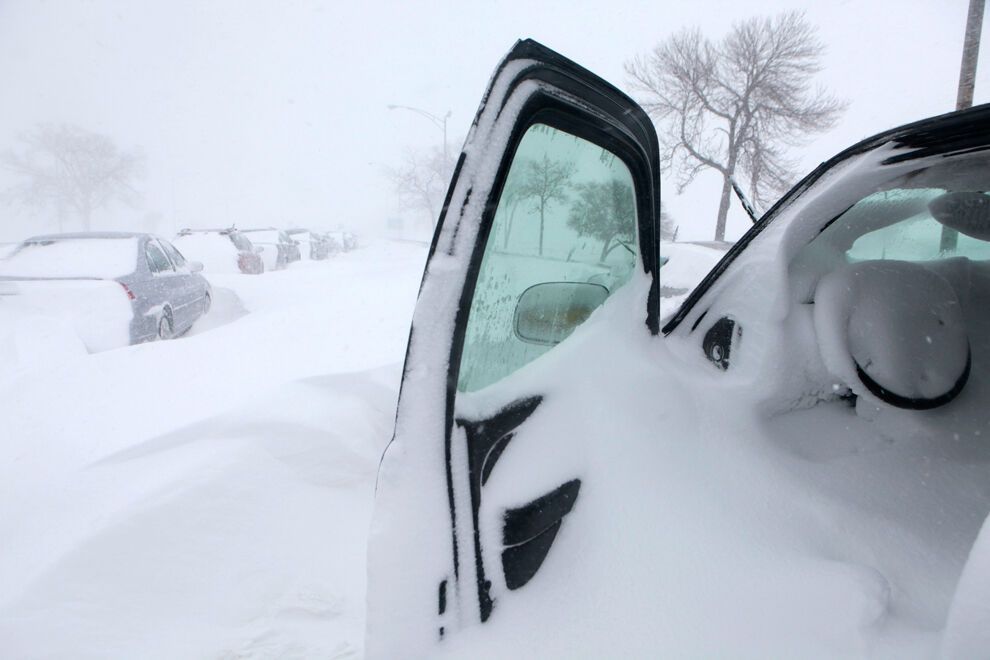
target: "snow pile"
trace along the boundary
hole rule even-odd
[[[990,517],[983,527],[970,553],[969,559],[961,576],[955,599],[950,612],[941,649],[942,657],[959,659],[984,657],[990,645],[990,626],[986,625],[990,617],[990,601],[987,597],[990,592]]]
[[[80,341],[89,351],[94,352],[126,346],[130,343],[129,325],[133,315],[131,302],[119,282],[82,279],[60,281],[28,280],[3,282],[6,292],[0,299],[0,313],[8,322],[0,324],[0,350],[7,350],[12,361],[0,366],[0,372],[21,364],[29,366],[36,360],[46,361],[51,357],[44,354],[50,351],[71,353]]]
[[[661,258],[668,259],[660,270],[661,296],[661,316],[666,317],[677,310],[689,294],[712,269],[725,254],[724,249],[689,243],[661,242],[660,247]]]
[[[6,299],[0,299],[0,386],[9,379],[39,368],[51,368],[87,354],[87,348],[69,321],[55,317],[36,314],[25,314],[22,309],[15,309]]]
[[[6,374],[0,380],[5,449],[0,461],[0,643],[3,655],[17,658],[359,657],[363,634],[366,535],[378,460],[391,432],[399,373],[425,248],[407,245],[375,244],[342,257],[262,277],[226,276],[217,288],[216,312],[230,322],[209,329],[199,326],[187,337],[36,365],[29,373]]]
[[[494,387],[458,401],[460,415],[483,418],[520,393],[545,393],[545,402],[512,439],[485,486],[479,523],[496,606],[485,624],[469,623],[430,650],[444,658],[571,657],[653,657],[659,649],[673,657],[718,657],[731,650],[753,657],[929,657],[936,652],[956,583],[988,505],[989,454],[976,427],[954,443],[940,435],[965,428],[955,417],[960,414],[985,426],[986,412],[973,407],[986,400],[985,375],[961,395],[957,407],[930,414],[896,410],[876,418],[836,401],[768,418],[758,413],[752,399],[728,389],[723,375],[712,368],[678,369],[683,346],[652,339],[635,320],[646,296],[642,283],[618,293],[564,343]],[[504,510],[522,505],[575,477],[582,480],[580,496],[565,520],[545,562],[529,585],[506,591],[498,566]],[[422,552],[449,553],[449,539],[422,542]],[[469,572],[461,588],[473,588]]]

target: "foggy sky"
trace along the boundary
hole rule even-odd
[[[97,214],[94,225],[115,228],[142,221],[150,212],[162,215],[157,230],[166,235],[183,226],[312,225],[380,229],[387,217],[404,215],[382,171],[400,160],[404,149],[440,144],[440,130],[414,113],[387,110],[388,103],[416,106],[442,116],[450,109],[450,140],[463,139],[493,68],[517,38],[533,37],[626,89],[623,62],[683,27],[697,25],[717,39],[738,19],[802,8],[828,47],[820,82],[851,105],[837,128],[798,151],[803,173],[853,142],[894,125],[953,109],[968,0],[836,2],[671,0],[588,2],[435,2],[229,1],[0,0],[0,149],[10,147],[19,133],[41,122],[69,122],[109,135],[123,147],[142,146],[149,164],[141,207]],[[662,195],[669,211],[682,226],[681,239],[711,238],[720,182],[709,173],[680,196],[667,184]],[[54,229],[48,218],[0,207],[0,242]],[[974,102],[990,100],[987,44],[983,43]],[[728,233],[737,237],[749,223],[734,202]],[[10,181],[0,172],[0,187]]]

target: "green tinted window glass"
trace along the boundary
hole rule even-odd
[[[857,238],[847,252],[848,260],[857,261],[876,259],[890,259],[912,261],[926,261],[959,256],[977,260],[990,260],[990,242],[958,233],[947,243],[943,241],[943,234],[952,231],[933,217],[931,204],[948,192],[943,189],[924,188],[920,189],[897,189],[875,193],[859,201],[844,215],[859,218],[865,229],[872,223],[879,225],[878,229],[864,233]],[[845,216],[836,223],[835,230],[850,231],[844,224]]]
[[[505,377],[563,341],[606,297],[629,280],[636,266],[639,252],[633,180],[627,166],[614,154],[586,140],[540,123],[528,128],[514,156],[488,238],[470,310],[457,387],[462,391],[476,391]]]

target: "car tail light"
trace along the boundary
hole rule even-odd
[[[136,298],[135,294],[132,291],[125,283],[121,282],[119,283],[125,292],[129,300],[135,300]]]

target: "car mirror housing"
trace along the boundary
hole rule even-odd
[[[590,316],[593,311],[603,303],[610,293],[603,285],[581,282],[549,282],[531,286],[522,293],[516,306],[515,315],[515,333],[520,340],[531,344],[556,345],[565,339]]]
[[[198,273],[202,271],[204,267],[202,262],[196,261],[188,261],[189,270],[193,273]]]
[[[942,224],[970,237],[983,241],[990,240],[990,196],[980,192],[951,192],[940,195],[930,202],[929,211],[936,220]]]

